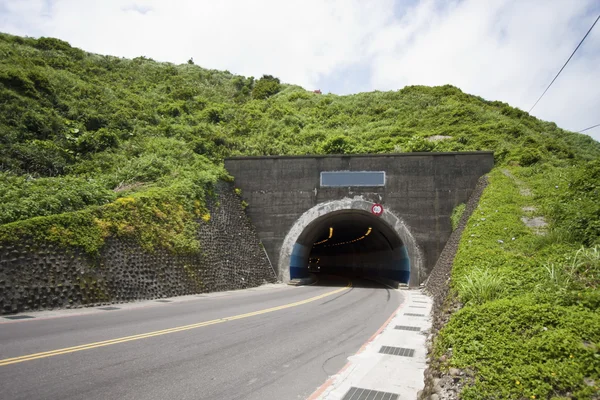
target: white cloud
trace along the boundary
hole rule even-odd
[[[375,43],[370,51],[374,58],[371,84],[373,88],[383,89],[411,84],[438,85],[448,83],[455,85],[467,92],[493,100],[502,100],[525,110],[529,110],[579,42],[597,15],[590,12],[592,1],[566,2],[561,0],[518,2],[497,1],[457,1],[443,11],[437,10],[433,1],[423,2],[411,13],[387,26],[379,32],[380,38],[377,42],[386,42],[385,48]],[[600,56],[600,27],[596,28],[586,40],[580,50],[534,110],[533,114],[543,119],[550,120],[567,129],[578,130],[600,122]],[[600,140],[600,131],[590,133]]]
[[[146,56],[159,60],[183,63],[193,56],[195,63],[207,68],[226,69],[239,74],[257,76],[272,74],[287,82],[338,93],[350,93],[362,90],[395,90],[410,84],[440,85],[448,83],[459,87],[466,92],[501,101],[528,110],[567,58],[600,11],[595,0],[564,1],[468,0],[383,1],[339,0],[320,1],[236,0],[207,1],[113,0],[0,0],[0,31],[21,35],[58,37],[88,51],[127,57]],[[600,26],[597,26],[560,77],[532,113],[567,129],[578,130],[600,122],[600,55]],[[586,132],[600,140],[600,128]]]

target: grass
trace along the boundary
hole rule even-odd
[[[458,226],[463,214],[466,207],[466,203],[462,203],[457,206],[454,209],[451,215],[451,219],[452,229],[453,231],[457,229]]]
[[[551,122],[542,121],[504,103],[470,95],[450,85],[436,87],[410,86],[396,91],[364,93],[346,96],[319,95],[267,76],[257,80],[187,64],[175,65],[140,57],[131,60],[88,53],[54,38],[32,39],[0,33],[0,242],[17,241],[26,237],[79,247],[93,254],[101,248],[108,237],[131,237],[149,251],[160,245],[176,252],[198,252],[201,246],[195,235],[198,222],[211,219],[204,206],[218,180],[232,180],[223,167],[223,157],[239,155],[280,155],[493,150],[497,167],[490,173],[490,182],[464,231],[457,253],[451,280],[451,299],[464,304],[435,339],[435,356],[448,355],[443,368],[455,367],[476,371],[475,379],[460,395],[466,399],[582,399],[597,398],[600,379],[599,327],[600,144],[587,136],[563,130]],[[520,217],[543,217],[549,225],[542,232],[526,227]],[[456,227],[465,206],[456,207],[451,222]],[[434,142],[427,139],[433,136],[446,137]]]
[[[475,268],[460,281],[457,286],[457,290],[462,301],[468,304],[481,304],[503,297],[506,290],[506,283],[501,275],[494,274],[489,269]]]
[[[532,174],[530,168],[516,167],[495,168],[490,175],[490,182],[464,232],[455,261],[452,276],[452,297],[465,305],[454,314],[435,340],[434,356],[448,358],[441,368],[455,367],[476,372],[474,383],[466,386],[461,394],[462,399],[592,399],[600,393],[600,331],[598,278],[599,246],[584,247],[571,235],[563,235],[564,227],[556,220],[551,223],[549,234],[542,235],[521,223],[520,216],[527,212],[544,216],[541,210],[553,210],[557,203],[564,200],[555,193],[565,181],[564,169],[547,167],[545,175]],[[522,190],[524,186],[532,189],[531,195]]]

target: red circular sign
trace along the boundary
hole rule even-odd
[[[377,203],[375,204],[373,204],[371,210],[374,215],[378,216],[382,214],[384,210],[382,205]]]

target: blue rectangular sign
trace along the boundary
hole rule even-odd
[[[322,187],[341,187],[364,186],[373,186],[378,187],[385,186],[385,171],[328,171],[326,172],[321,172],[321,181],[320,183]]]

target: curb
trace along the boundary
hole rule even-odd
[[[316,283],[318,280],[315,274],[310,274],[310,276],[306,278],[301,278],[290,280],[287,285],[295,286],[299,286],[310,285]]]
[[[363,345],[356,353],[348,358],[346,365],[312,393],[308,400],[341,400],[359,393],[393,399],[417,398],[418,392],[424,388],[424,372],[426,368],[427,340],[428,333],[431,328],[431,317],[432,299],[420,290],[396,289],[402,291],[405,299],[386,321]],[[392,349],[413,351],[409,355],[397,353],[382,353],[383,347]],[[398,327],[418,329],[402,330]]]

